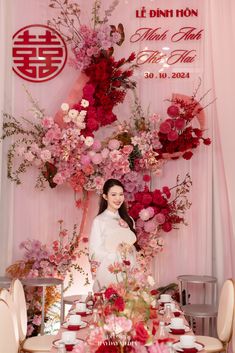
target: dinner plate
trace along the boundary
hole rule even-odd
[[[62,343],[66,344],[67,345],[75,345],[73,346],[78,345],[84,342],[83,341],[82,339],[78,339],[76,338],[73,342],[68,344],[63,341],[62,339],[58,339],[54,341],[53,342],[53,346],[57,348],[58,348],[59,344]]]
[[[69,323],[68,322],[64,322],[62,325],[63,328],[68,328],[68,326],[79,326],[79,329],[77,330],[87,327],[88,323],[84,321],[81,321],[81,324],[78,325]]]
[[[182,351],[182,353],[184,349],[189,349],[189,348],[184,347],[184,348],[181,346],[180,341],[176,341],[178,342],[173,343],[173,348],[177,351]],[[199,342],[195,342],[193,347],[190,347],[190,349],[193,348],[197,349],[197,351],[200,351],[204,349],[204,344],[203,344]]]

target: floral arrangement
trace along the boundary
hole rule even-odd
[[[109,285],[104,294],[104,299],[98,307],[99,317],[95,327],[91,330],[84,346],[88,346],[89,353],[96,353],[113,352],[117,353],[128,352],[139,352],[141,346],[141,352],[153,352],[159,344],[154,336],[158,325],[156,310],[156,298],[151,289],[154,284],[154,279],[150,276],[146,277],[144,273],[137,268],[131,268],[129,261],[123,260],[123,262],[115,263],[109,266],[109,271],[116,275],[117,283]],[[149,318],[153,319],[152,325],[149,325]]]
[[[144,191],[135,193],[134,196],[134,200],[130,202],[129,213],[135,221],[138,243],[141,249],[140,258],[142,258],[142,266],[144,260],[147,268],[150,261],[158,252],[162,251],[164,242],[161,236],[162,232],[169,233],[173,228],[177,229],[180,223],[186,224],[183,216],[186,211],[191,205],[186,196],[189,193],[192,182],[189,174],[188,173],[181,183],[178,176],[176,181],[176,185],[171,188],[165,186],[161,189],[156,189],[151,192],[149,188],[146,184]],[[145,181],[149,180],[145,174],[144,179]]]
[[[87,251],[85,247],[84,250],[78,248],[80,244],[83,241],[77,231],[77,226],[75,225],[71,236],[69,235],[68,230],[63,227],[63,221],[59,221],[60,229],[57,240],[53,241],[52,244],[42,244],[39,240],[29,239],[20,244],[20,248],[24,250],[23,259],[18,261],[6,269],[7,274],[14,278],[21,278],[50,277],[62,279],[64,280],[67,275],[69,275],[69,281],[66,290],[72,285],[73,281],[72,274],[71,272],[73,268],[80,272],[85,278],[85,284],[89,284],[88,275],[79,264],[78,261],[82,256],[82,255],[87,256]],[[27,304],[28,302],[28,335],[35,335],[40,332],[41,318],[41,288],[33,287],[26,287],[25,289]],[[46,296],[45,313],[49,312],[60,297],[55,288],[56,287],[48,287],[46,290]]]
[[[116,120],[117,118],[113,111],[114,106],[123,102],[128,89],[133,89],[136,84],[130,78],[133,74],[135,54],[133,52],[126,60],[125,58],[115,61],[113,54],[115,45],[121,45],[124,40],[124,29],[121,23],[117,28],[113,25],[107,25],[108,18],[120,1],[115,0],[106,12],[103,19],[100,18],[100,13],[101,1],[95,1],[92,11],[93,16],[92,20],[93,24],[92,28],[81,24],[80,16],[81,12],[79,5],[70,1],[54,0],[50,0],[50,7],[59,12],[59,16],[47,22],[49,26],[57,30],[65,39],[70,46],[74,55],[72,62],[73,66],[82,72],[85,73],[88,79],[83,89],[83,97],[90,102],[86,118],[86,127],[82,134],[86,135],[90,135],[100,127],[110,124]],[[80,103],[75,101],[74,108]]]

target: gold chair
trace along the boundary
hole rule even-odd
[[[50,352],[52,345],[54,338],[55,340],[55,335],[45,335],[27,338],[26,339],[27,327],[27,312],[25,296],[23,286],[19,279],[15,279],[12,283],[10,291],[12,296],[14,305],[16,312],[19,334],[19,338],[21,350],[27,352]]]
[[[14,331],[14,325],[11,310],[7,304],[4,300],[0,299],[0,352],[9,353],[17,353],[19,348],[19,342],[16,338]]]
[[[231,338],[233,322],[234,302],[235,292],[233,280],[229,279],[224,282],[220,295],[218,311],[217,322],[217,332],[218,338],[207,336],[196,336],[196,340],[204,344],[205,346],[205,351],[210,353],[219,352],[227,352],[228,346],[229,341],[230,342]]]

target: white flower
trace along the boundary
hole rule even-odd
[[[73,120],[78,116],[78,111],[75,109],[70,109],[68,113],[69,117]]]
[[[85,117],[79,114],[76,119],[76,122],[84,122]]]
[[[94,141],[93,137],[89,136],[87,138],[86,136],[84,143],[85,141],[85,145],[89,147],[93,145]]]
[[[84,117],[86,116],[87,112],[86,110],[81,110],[79,114],[79,116]]]
[[[84,99],[82,99],[81,102],[81,106],[85,108],[89,106],[89,101],[88,101]]]
[[[147,280],[150,286],[154,286],[155,282],[154,278],[152,276],[148,275]]]
[[[64,112],[68,112],[69,110],[69,104],[67,103],[62,103],[61,106],[61,110]]]
[[[76,121],[75,123],[77,127],[81,130],[85,129],[86,125],[85,123],[79,122]]]
[[[71,122],[71,117],[69,115],[65,115],[63,118],[64,122],[67,123]]]

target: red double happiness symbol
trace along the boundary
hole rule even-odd
[[[12,52],[13,58],[13,71],[19,76],[27,81],[36,82],[42,82],[50,80],[59,74],[64,68],[67,58],[67,48],[65,42],[60,34],[50,27],[43,25],[30,25],[22,28],[13,35],[13,48]]]

